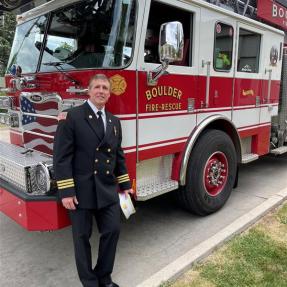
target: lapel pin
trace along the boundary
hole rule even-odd
[[[114,127],[114,131],[115,137],[117,135],[117,131],[115,125]]]
[[[89,119],[92,119],[93,118],[92,115],[89,115]]]

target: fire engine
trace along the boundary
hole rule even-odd
[[[5,111],[1,115],[1,121],[10,125],[10,143],[0,142],[0,210],[28,230],[55,230],[69,225],[68,215],[57,198],[57,190],[53,177],[53,142],[60,114],[87,101],[86,92],[89,78],[96,73],[103,73],[109,77],[111,84],[111,96],[107,109],[120,118],[123,130],[123,146],[131,179],[136,193],[135,200],[144,201],[172,191],[183,208],[201,215],[213,213],[225,204],[237,183],[239,166],[250,162],[270,153],[277,155],[287,152],[287,99],[286,90],[287,60],[286,39],[282,30],[287,30],[287,1],[259,1],[265,7],[252,6],[253,1],[149,0],[67,0],[57,1],[53,0],[17,16],[17,27],[5,78],[7,95],[0,98],[0,108]],[[269,13],[275,20],[276,28],[266,24]]]

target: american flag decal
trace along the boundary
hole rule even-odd
[[[53,138],[55,134],[58,122],[57,118],[58,112],[58,105],[60,97],[51,96],[47,95],[45,97],[41,96],[44,100],[37,102],[30,100],[31,94],[26,94],[21,96],[20,105],[22,116],[21,120],[24,131],[23,136],[25,147],[35,149],[52,155],[53,145]]]

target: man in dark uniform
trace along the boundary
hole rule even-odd
[[[82,105],[72,109],[68,112],[66,120],[60,122],[56,134],[54,145],[54,169],[60,198],[64,207],[68,209],[71,219],[76,263],[79,277],[84,287],[117,287],[118,285],[112,282],[111,275],[113,268],[116,250],[120,229],[120,214],[119,197],[117,191],[118,184],[122,192],[133,193],[128,173],[126,168],[124,154],[121,146],[122,134],[120,120],[105,110],[105,106],[110,96],[110,81],[104,74],[98,74],[90,79],[88,91],[89,99]],[[97,264],[93,269],[92,265],[91,247],[89,240],[92,233],[92,221],[94,215],[100,234],[100,240]]]

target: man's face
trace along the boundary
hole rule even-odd
[[[91,82],[88,92],[89,98],[90,96],[90,101],[99,109],[103,108],[108,101],[110,97],[110,85],[108,81],[100,79],[96,79]]]

